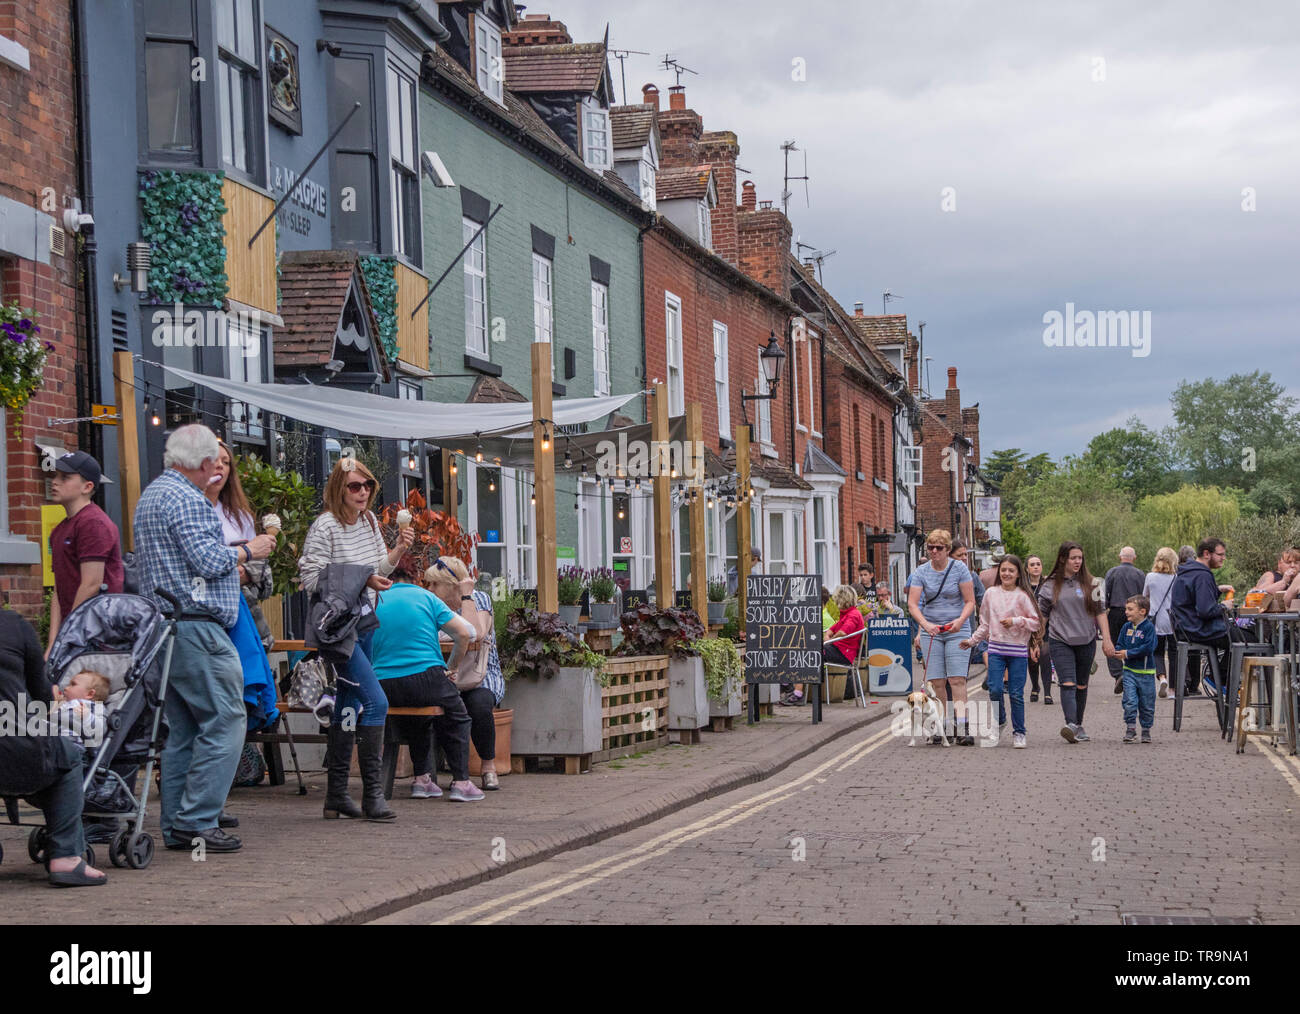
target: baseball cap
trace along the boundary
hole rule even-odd
[[[99,463],[94,457],[83,451],[74,451],[61,455],[55,462],[55,470],[68,474],[76,473],[96,485],[111,482],[103,477]]]

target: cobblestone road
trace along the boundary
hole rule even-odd
[[[1172,700],[1158,702],[1154,745],[1121,745],[1120,698],[1103,692],[1098,678],[1086,723],[1093,741],[1072,746],[1059,737],[1060,707],[1028,703],[1029,749],[1012,750],[1008,737],[996,748],[909,747],[882,722],[823,748],[763,785],[746,787],[609,840],[386,917],[382,922],[657,923],[661,922],[1118,923],[1121,914],[1256,917],[1266,923],[1294,923],[1300,913],[1300,761],[1254,743],[1242,757],[1220,740],[1211,705],[1189,701],[1181,734],[1171,733]]]

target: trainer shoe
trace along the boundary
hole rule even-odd
[[[1022,733],[1015,733],[1013,736],[1013,749],[1021,749],[1026,748],[1027,744],[1026,738],[1026,734]]]
[[[1137,740],[1137,731],[1135,727],[1128,727],[1121,742],[1126,745],[1135,743]]]
[[[484,793],[470,782],[461,783],[453,783],[447,794],[447,798],[452,801],[465,802],[481,801],[485,798]]]
[[[1076,725],[1075,730],[1076,742],[1085,742],[1090,741],[1090,738],[1081,725]]]
[[[1218,696],[1218,687],[1210,677],[1206,676],[1201,680],[1203,695],[1215,700]]]
[[[1143,729],[1141,733],[1141,738],[1140,742],[1143,744],[1151,744],[1152,742],[1151,733],[1149,729]]]
[[[1077,735],[1076,728],[1072,723],[1067,723],[1060,729],[1060,735],[1072,744],[1077,742]]]
[[[415,779],[411,788],[411,798],[418,799],[439,798],[444,794],[436,782],[430,775],[426,774]]]
[[[1162,677],[1159,682],[1157,694],[1158,697],[1163,699],[1169,697],[1169,687],[1167,678]]]
[[[1043,703],[1050,706],[1054,704],[1054,701],[1050,693],[1046,693],[1044,696]]]

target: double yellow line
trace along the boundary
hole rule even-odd
[[[792,781],[750,797],[686,826],[665,832],[646,842],[541,882],[459,911],[437,921],[434,925],[447,925],[472,921],[480,926],[494,924],[573,893],[663,855],[709,833],[724,830],[827,780],[823,773],[844,771],[893,738],[891,730],[885,729],[845,750]]]

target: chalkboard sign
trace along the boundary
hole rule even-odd
[[[683,591],[679,590],[675,592],[675,605],[677,608],[686,609],[692,608],[692,593],[689,591]]]
[[[820,684],[822,680],[822,610],[819,578],[815,575],[748,575],[745,620],[746,642],[745,665],[747,684],[791,683]]]
[[[649,597],[646,589],[625,591],[623,597],[623,609],[626,611],[634,609],[641,605],[648,604]]]
[[[885,615],[871,618],[867,623],[868,633],[867,656],[863,664],[862,674],[868,695],[888,696],[909,694],[913,688],[912,663],[913,659],[911,625],[905,617]]]

